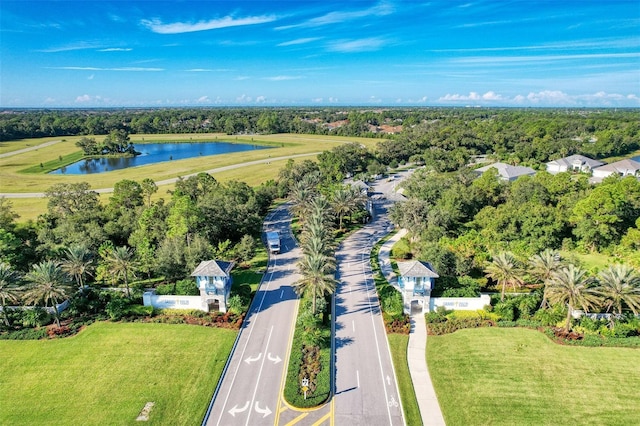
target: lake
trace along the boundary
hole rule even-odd
[[[82,160],[53,171],[49,174],[92,174],[118,170],[157,163],[191,158],[201,156],[206,156],[240,152],[269,148],[271,147],[248,144],[241,144],[226,142],[203,142],[201,143],[159,143],[139,144],[135,145],[135,150],[142,153],[134,157],[108,157]]]

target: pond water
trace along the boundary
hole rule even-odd
[[[203,142],[201,143],[161,143],[139,144],[135,145],[135,150],[142,153],[134,157],[100,158],[82,160],[51,172],[49,174],[94,174],[157,163],[191,158],[196,157],[241,152],[260,149],[266,149],[270,147],[256,145],[225,142]]]

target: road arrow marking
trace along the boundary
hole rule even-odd
[[[246,363],[250,365],[252,361],[253,362],[258,361],[261,357],[262,353],[261,353],[257,355],[258,356],[254,358],[248,357],[244,360]]]
[[[275,358],[273,358],[271,357],[271,353],[268,353],[268,359],[276,364],[277,364],[282,361],[280,357],[276,355]]]
[[[236,413],[244,412],[249,407],[250,401],[247,401],[245,405],[241,408],[240,407],[239,409],[237,404],[230,410],[228,411],[234,418]]]
[[[271,414],[272,412],[266,405],[264,410],[259,408],[259,403],[257,400],[255,404],[255,409],[259,414],[263,414],[263,418],[264,418]]]

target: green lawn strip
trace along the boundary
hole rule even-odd
[[[409,336],[405,334],[393,333],[387,333],[387,337],[390,347],[402,402],[406,423],[409,425],[417,425],[422,424],[421,416],[407,361],[407,348]],[[388,234],[375,244],[371,252],[371,264],[374,281],[376,288],[379,293],[390,284],[382,274],[379,263],[378,255],[381,247],[394,234]]]
[[[421,425],[422,421],[407,361],[407,352],[409,336],[404,334],[393,333],[387,335],[390,346],[395,372],[398,382],[399,390],[402,401],[406,425]]]
[[[635,424],[640,417],[640,394],[634,388],[640,381],[640,350],[625,348],[593,348],[562,346],[554,343],[538,331],[520,328],[495,328],[466,329],[442,336],[430,336],[427,345],[427,356],[430,373],[447,425],[489,424],[494,425],[546,425],[569,424],[592,425]]]
[[[331,370],[331,349],[329,343],[320,349],[320,371],[316,377],[316,388],[314,392],[308,392],[306,400],[301,389],[301,379],[299,375],[303,357],[303,340],[302,338],[303,328],[301,324],[297,319],[292,341],[284,393],[285,400],[290,404],[299,408],[306,408],[319,406],[328,400],[331,395],[331,382],[330,378]]]
[[[155,403],[148,423],[168,425],[200,423],[235,340],[236,332],[231,330],[184,325],[99,322],[90,326],[78,335],[70,338],[40,341],[0,341],[0,375],[2,382],[0,389],[0,424],[63,424],[75,425],[132,424],[147,401]]]
[[[82,151],[78,151],[73,153],[62,156],[60,156],[56,159],[44,162],[18,171],[18,173],[33,174],[45,174],[58,169],[76,162],[82,159],[84,155]]]

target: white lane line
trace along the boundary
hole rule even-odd
[[[250,406],[253,407],[257,393],[258,388],[265,361],[267,357],[263,357],[257,377],[255,381],[255,387],[253,395]],[[274,327],[272,324],[265,348],[265,354],[268,350],[270,341]],[[245,425],[249,426],[249,423],[252,411],[250,411],[247,416],[247,420]]]
[[[356,373],[357,379],[357,388],[361,387],[360,386],[359,372],[357,369]]]
[[[380,346],[377,333],[376,333],[372,302],[371,297],[368,293],[369,313],[371,320],[372,328],[377,350],[379,364],[385,399],[385,402],[389,401],[389,397],[386,386],[384,386],[385,379],[384,376],[384,370],[381,357],[380,350]],[[388,403],[386,403],[387,407],[389,422],[389,424],[393,424],[392,419],[391,409]],[[367,284],[367,289],[369,286],[369,280],[365,273],[365,281]]]
[[[254,326],[253,326],[256,322],[255,320],[250,322],[249,328],[249,334],[245,342],[245,344],[242,350],[238,367],[234,373],[229,389],[224,401],[219,419],[218,420],[217,425],[219,426],[223,416],[225,412],[226,407],[230,394],[234,387],[234,383],[237,375],[240,369],[241,363],[244,358],[244,355],[251,337]],[[255,314],[256,317],[261,310],[267,293],[267,291],[264,291],[260,303],[256,309]],[[273,276],[273,272],[272,272],[268,281],[267,282],[266,290],[268,290],[272,280]]]
[[[283,298],[284,290],[281,290],[280,300],[281,299]]]
[[[352,329],[355,334],[355,322],[356,321],[352,320]]]

